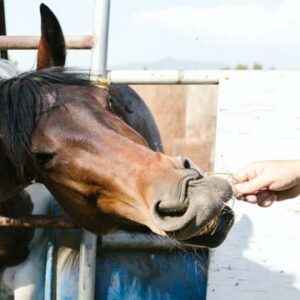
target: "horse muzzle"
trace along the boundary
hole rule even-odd
[[[167,197],[156,202],[153,208],[152,213],[153,219],[157,227],[161,230],[168,236],[184,243],[206,247],[215,247],[221,244],[224,240],[231,228],[234,220],[234,213],[225,203],[234,195],[230,183],[226,180],[220,177],[215,176],[204,178],[197,172],[186,177],[178,188],[181,189],[179,199],[171,199]]]

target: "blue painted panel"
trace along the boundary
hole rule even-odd
[[[157,240],[162,241],[162,247],[153,248],[155,236],[150,234],[142,237],[133,234],[130,239],[121,239],[122,235],[113,234],[110,238],[108,243],[103,239],[102,247],[98,248],[97,258],[95,300],[180,300],[184,299],[191,300],[195,299],[200,300],[206,300],[208,259],[208,249],[190,249],[166,248],[161,237]],[[58,258],[66,248],[79,250],[80,236],[81,230],[54,230],[50,238],[46,269],[45,299],[72,300],[78,299],[79,261],[77,251],[77,259],[73,259],[69,255],[65,255],[60,264],[64,261],[64,268],[58,268]],[[149,244],[149,249],[144,247],[145,242]],[[117,249],[109,244],[118,245]],[[141,242],[142,248],[136,247]]]
[[[208,261],[207,254],[207,250],[200,249],[190,252],[183,250],[166,250],[162,251],[152,250],[121,250],[101,249],[98,254],[97,264],[96,287],[96,299],[118,300],[135,299],[159,300],[206,299],[207,273],[207,267]]]
[[[54,279],[53,278],[54,274],[53,264],[56,262],[53,262],[54,254],[54,247],[52,237],[50,234],[50,238],[48,244],[47,256],[46,260],[45,277],[44,297],[44,300],[50,300],[54,298],[53,295],[53,283]]]
[[[62,273],[60,275],[61,280],[60,281],[60,286],[59,293],[57,293],[57,299],[62,300],[74,300],[78,299],[78,295],[79,277],[79,266],[78,264],[73,266],[73,267],[66,270]]]

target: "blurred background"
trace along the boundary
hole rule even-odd
[[[253,69],[300,69],[300,21],[299,14],[300,2],[296,0],[180,0],[153,0],[149,1],[133,0],[112,0],[111,5],[111,11],[108,65],[110,69],[120,68],[129,69],[224,69]],[[83,34],[91,34],[93,14],[93,0],[44,0],[43,2],[53,10],[59,19],[66,35]],[[7,29],[7,35],[39,35],[39,5],[42,0],[10,0],[5,2]],[[10,58],[16,62],[20,70],[27,70],[32,68],[35,55],[33,51],[10,51]],[[73,66],[89,66],[89,56],[88,51],[70,51],[68,58],[68,63]]]

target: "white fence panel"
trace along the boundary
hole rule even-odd
[[[232,230],[224,244],[213,252],[211,262],[209,275],[208,300],[254,300],[280,300],[284,299],[293,300],[300,299],[300,240],[299,236],[300,228],[300,201],[297,199],[274,204],[271,208],[262,208],[242,202],[237,201],[233,203],[237,218]],[[242,71],[240,72],[229,72],[227,76],[220,80],[217,125],[217,133],[215,159],[215,171],[236,171],[252,160],[271,159],[300,159],[300,72],[266,71]]]

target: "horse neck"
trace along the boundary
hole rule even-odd
[[[24,189],[26,185],[23,183],[19,183],[21,182],[17,179],[18,177],[15,168],[6,155],[2,145],[1,140],[0,141],[0,170],[1,168],[0,177],[0,202],[5,201],[10,198],[17,196]]]
[[[0,271],[9,266],[13,266],[17,265],[21,263],[27,258],[29,251],[29,246],[32,239],[34,233],[33,229],[29,228],[0,228]],[[0,216],[12,218],[17,218],[23,216],[27,216],[31,215],[33,208],[33,204],[29,195],[25,191],[21,191],[14,195],[15,196],[6,197],[5,200],[0,201]]]
[[[0,165],[1,172],[0,173],[0,216],[14,218],[31,215],[33,209],[33,205],[31,198],[27,192],[23,190],[24,186],[18,182],[16,173],[13,166],[5,154],[0,141]],[[0,271],[7,267],[19,264],[25,260],[30,249],[28,248],[33,236],[33,230],[25,228],[0,228]]]

